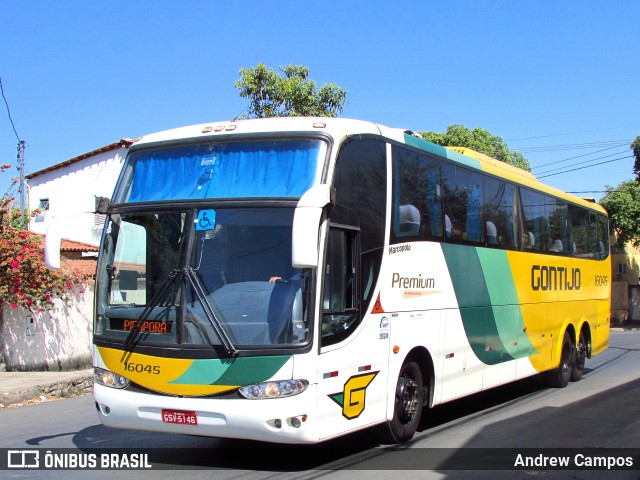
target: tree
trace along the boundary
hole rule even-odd
[[[606,209],[609,215],[611,228],[616,234],[619,246],[622,247],[629,242],[635,247],[640,247],[640,183],[634,180],[623,182],[614,189],[607,185],[605,196],[600,200],[600,204]]]
[[[20,209],[11,208],[15,199],[11,194],[17,182],[15,179],[12,185],[4,196],[0,198],[0,307],[6,304],[13,308],[22,307],[32,311],[41,311],[53,307],[53,300],[57,297],[68,301],[68,295],[73,288],[81,283],[81,277],[76,273],[62,270],[53,271],[47,269],[44,263],[44,255],[41,238],[28,232],[25,228],[26,221]]]
[[[630,146],[633,152],[635,159],[633,171],[636,176],[636,181],[640,181],[640,136],[638,136]]]
[[[324,84],[317,91],[315,82],[309,79],[309,69],[304,66],[289,65],[280,69],[282,75],[261,63],[255,67],[240,70],[241,78],[234,84],[240,91],[240,96],[249,99],[249,117],[258,118],[296,116],[320,116],[333,117],[342,112],[343,107],[346,103],[346,91],[334,83]]]
[[[493,135],[486,130],[477,127],[471,130],[462,125],[454,124],[448,127],[446,133],[428,132],[418,132],[423,138],[433,143],[443,146],[451,146],[466,147],[488,155],[494,158],[528,171],[530,171],[530,166],[529,162],[522,153],[510,150],[508,146],[501,137]]]

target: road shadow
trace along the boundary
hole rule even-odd
[[[114,429],[100,425],[93,425],[73,435],[73,443],[82,451],[89,452],[93,449],[120,451],[127,448],[136,453],[148,453],[150,463],[166,468],[179,467],[214,469],[298,472],[310,470],[367,469],[386,469],[385,465],[395,465],[394,457],[398,459],[414,443],[410,442],[399,446],[380,445],[371,430],[364,430],[316,445],[286,446],[254,441],[213,438],[153,432],[133,431]],[[542,378],[536,376],[458,400],[425,411],[418,431],[423,432],[476,413],[503,405],[546,388]],[[447,451],[444,460],[451,455]],[[403,469],[402,465],[393,468]]]

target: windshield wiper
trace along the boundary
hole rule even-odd
[[[128,352],[130,346],[133,344],[135,339],[139,333],[143,324],[148,318],[153,310],[160,302],[174,282],[180,270],[174,269],[169,274],[156,294],[144,309],[126,338],[124,344],[125,348]]]
[[[204,312],[212,327],[221,341],[225,349],[228,354],[236,354],[237,350],[226,333],[223,327],[206,297],[206,294],[198,277],[192,267],[186,267],[183,271],[185,276],[188,280],[194,292],[202,306]]]

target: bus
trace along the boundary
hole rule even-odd
[[[445,148],[428,142],[413,132],[358,120],[302,117],[213,122],[148,135],[131,145],[112,198],[100,209],[107,216],[99,254],[96,281],[94,332],[95,399],[100,422],[109,427],[291,444],[314,444],[367,428],[383,442],[398,443],[412,439],[423,416],[435,406],[537,374],[557,388],[582,377],[586,360],[608,347],[610,320],[610,267],[608,217],[601,206],[542,184],[530,173],[466,148]]]

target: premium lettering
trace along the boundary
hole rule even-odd
[[[435,278],[424,278],[420,273],[418,277],[406,277],[402,276],[398,273],[393,273],[392,280],[392,288],[419,289],[431,289],[435,288]]]
[[[541,291],[558,290],[579,290],[581,287],[581,273],[579,268],[570,268],[558,266],[533,265],[531,271],[531,286],[534,291],[543,290]]]

